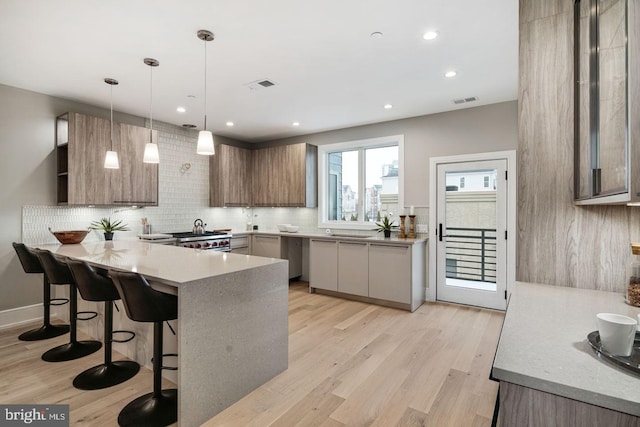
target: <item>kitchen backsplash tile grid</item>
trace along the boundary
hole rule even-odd
[[[22,240],[26,243],[57,243],[56,238],[47,231],[49,226],[53,231],[87,229],[91,222],[106,217],[121,219],[129,226],[130,231],[115,233],[115,239],[132,239],[142,232],[141,218],[147,218],[153,233],[191,231],[195,218],[201,218],[207,225],[207,230],[218,228],[230,228],[235,232],[246,231],[248,221],[253,225],[258,225],[260,231],[275,231],[279,223],[289,223],[299,226],[301,231],[325,232],[317,227],[317,208],[209,208],[209,157],[196,154],[197,131],[155,121],[153,126],[158,132],[158,142],[160,155],[159,174],[159,206],[136,209],[125,207],[89,207],[24,205],[22,212]],[[428,221],[428,208],[416,208],[416,223],[426,225]],[[104,238],[101,231],[93,231],[86,236],[85,241],[100,241]],[[371,231],[354,231],[354,233],[371,234]]]

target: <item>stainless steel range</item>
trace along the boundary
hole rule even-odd
[[[232,236],[231,234],[224,232],[205,231],[204,233],[183,232],[181,233],[171,233],[176,240],[176,245],[181,247],[230,252],[230,244]]]

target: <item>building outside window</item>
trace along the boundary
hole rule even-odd
[[[401,157],[403,136],[395,136],[323,146],[319,146],[319,180],[319,226],[326,227],[361,228],[372,229],[374,223],[387,214],[398,219],[402,184]]]
[[[464,189],[465,187],[465,177],[460,177],[459,184],[460,184],[459,187],[460,189]]]

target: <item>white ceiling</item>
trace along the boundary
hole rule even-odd
[[[204,28],[215,33],[215,41],[207,43],[208,69],[207,78],[208,128],[217,134],[254,142],[514,100],[517,96],[518,36],[518,2],[514,0],[271,0],[135,0],[0,0],[0,83],[108,108],[110,87],[102,81],[109,76],[121,82],[114,89],[114,110],[145,117],[149,116],[150,69],[142,62],[145,57],[157,58],[161,65],[153,70],[153,118],[178,125],[190,123],[203,127],[204,43],[195,36],[197,31]],[[250,91],[244,84],[266,78],[276,83],[276,87]],[[480,101],[457,106],[451,100],[476,96]],[[431,42],[421,38],[427,30],[437,30],[441,36]],[[459,75],[447,80],[442,74],[455,69]],[[372,32],[383,32],[381,39],[369,37]],[[185,106],[187,113],[176,113],[176,106]],[[385,103],[393,104],[393,109],[383,109]],[[225,125],[228,120],[236,124],[232,128]],[[294,121],[301,122],[298,128],[291,127]]]

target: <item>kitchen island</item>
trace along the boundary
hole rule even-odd
[[[198,426],[287,368],[288,364],[288,287],[287,262],[283,260],[153,244],[136,241],[114,241],[64,245],[32,245],[66,257],[85,261],[98,268],[137,272],[146,277],[154,288],[178,295],[177,347],[178,357],[177,383],[178,387],[178,421],[181,426]],[[134,341],[139,340],[150,346],[152,342],[138,336]],[[150,360],[137,360],[144,365]],[[143,351],[148,357],[152,352]]]
[[[502,426],[529,426],[546,425],[569,426],[640,425],[640,378],[598,358],[587,341],[587,335],[597,329],[596,314],[602,312],[618,313],[634,318],[640,313],[640,308],[626,305],[623,294],[528,283],[516,283],[510,298],[492,370],[493,377],[500,381],[500,417]]]

